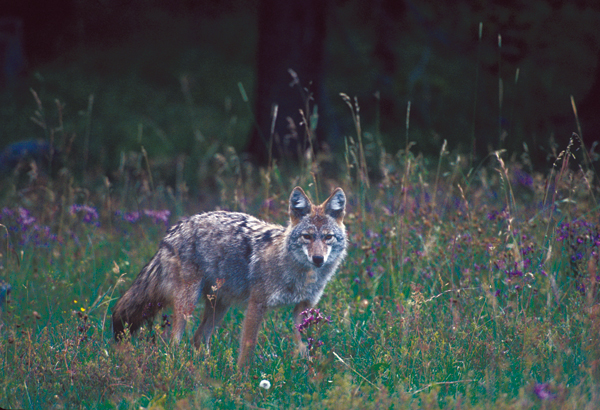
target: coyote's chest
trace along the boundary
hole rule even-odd
[[[303,272],[286,272],[287,274],[282,277],[280,282],[271,289],[267,298],[267,305],[270,307],[295,304],[307,301],[313,303],[319,299],[327,282],[326,275],[313,269]]]

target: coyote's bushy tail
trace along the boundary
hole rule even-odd
[[[135,333],[144,323],[151,323],[158,312],[165,307],[168,300],[161,287],[162,268],[158,252],[148,264],[144,267],[135,280],[132,285],[117,303],[113,309],[112,320],[112,327],[115,340],[119,340],[123,337],[126,325],[129,329],[131,334]]]

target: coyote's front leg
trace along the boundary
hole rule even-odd
[[[312,306],[308,301],[304,301],[299,303],[295,306],[293,314],[294,318],[294,340],[296,344],[297,348],[296,352],[301,356],[305,356],[308,354],[307,350],[307,346],[302,340],[302,336],[299,331],[298,326],[302,323],[303,319],[301,313]]]
[[[258,334],[259,329],[267,309],[266,303],[258,301],[256,297],[250,297],[245,315],[241,340],[240,350],[238,360],[238,368],[247,365],[251,362],[255,346],[257,342]]]

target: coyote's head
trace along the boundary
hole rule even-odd
[[[326,201],[319,205],[313,205],[301,187],[296,187],[291,193],[289,205],[290,224],[292,228],[288,245],[295,257],[299,262],[319,268],[333,261],[337,262],[344,256],[346,245],[346,236],[343,221],[345,213],[346,198],[342,188],[337,188]]]

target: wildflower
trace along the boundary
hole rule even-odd
[[[375,232],[370,229],[367,229],[365,235],[366,237],[370,239],[377,238],[381,235]]]
[[[511,271],[507,272],[507,274],[509,278],[514,277],[523,277],[523,272],[519,270],[513,270],[515,271]]]
[[[323,320],[326,322],[331,322],[331,319],[329,317],[325,317],[320,313],[319,309],[312,308],[304,311],[301,314],[304,318],[303,322],[298,325],[297,328],[300,333],[302,333],[309,327],[314,324],[315,325],[319,324]]]
[[[265,389],[265,390],[269,390],[271,386],[271,385],[270,381],[264,379],[259,383],[259,387]]]
[[[161,328],[170,328],[171,326],[171,322],[169,318],[169,315],[165,314],[163,314],[162,319]]]
[[[80,213],[84,214],[83,215],[83,222],[97,226],[100,226],[98,221],[99,217],[98,213],[96,209],[87,205],[81,205],[73,204],[70,209],[70,213],[73,215]]]
[[[301,316],[304,318],[301,323],[297,325],[297,331],[307,337],[307,350],[310,351],[317,347],[323,346],[323,342],[319,340],[315,340],[315,339],[309,335],[314,332],[318,332],[321,326],[320,323],[322,322],[327,323],[331,323],[331,317],[325,317],[320,313],[319,309],[312,308],[301,312]],[[314,330],[309,332],[310,327],[314,327]]]
[[[158,211],[154,210],[144,210],[144,214],[149,217],[152,218],[154,223],[158,225],[159,222],[168,223],[168,219],[170,215],[170,211],[168,210],[162,210]]]
[[[316,341],[312,337],[308,337],[307,340],[308,343],[307,346],[309,349],[310,350],[316,347],[320,347],[324,345],[324,342],[320,340]]]
[[[517,182],[522,185],[526,187],[532,187],[533,185],[533,177],[524,171],[520,170],[521,169],[518,169],[514,170],[514,175]]]
[[[547,383],[536,383],[534,387],[534,392],[539,399],[544,400],[551,400],[553,399],[557,396],[549,391],[549,384]]]
[[[4,216],[12,217],[14,214],[14,212],[10,209],[6,207],[5,206],[2,210],[3,217]]]
[[[491,221],[500,220],[508,218],[508,212],[505,210],[498,211],[496,210],[492,210],[491,212],[487,213],[487,219]]]
[[[30,226],[36,222],[36,219],[30,215],[30,213],[27,209],[20,207],[17,210],[18,214],[17,221],[22,227],[24,231],[26,229]]]
[[[133,223],[137,222],[138,221],[140,217],[140,213],[136,211],[132,212],[127,212],[122,215],[123,219],[128,222]]]

